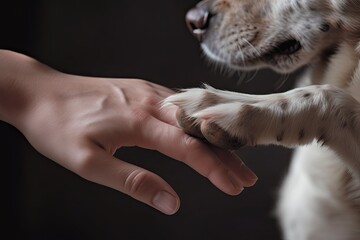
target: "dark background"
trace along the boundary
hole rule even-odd
[[[0,122],[0,129],[3,199],[1,210],[3,219],[2,232],[31,239],[231,239],[280,239],[278,226],[272,214],[278,188],[288,166],[292,151],[278,147],[245,148],[237,152],[259,177],[257,185],[244,191],[241,195],[234,197],[228,196],[218,190],[204,178],[185,165],[153,151],[136,148],[119,149],[116,156],[139,165],[158,174],[171,184],[181,197],[181,208],[175,216],[167,216],[119,192],[87,181],[47,159],[33,149],[20,132],[6,123]],[[202,55],[198,44],[187,30],[184,21],[185,12],[198,1],[192,0],[166,0],[160,1],[138,0],[118,0],[114,1],[30,1],[2,3],[0,21],[0,48],[12,50],[27,54],[52,67],[64,72],[89,76],[141,78],[173,88],[198,87],[202,81],[221,89],[258,94],[283,91],[293,86],[292,76],[282,87],[278,88],[278,80],[284,78],[269,71],[259,71],[253,81],[240,83],[241,76],[224,74],[209,65]],[[251,72],[246,79],[253,78]]]

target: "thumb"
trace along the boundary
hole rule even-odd
[[[84,162],[82,170],[79,175],[88,180],[112,188],[130,196],[168,215],[176,213],[180,205],[180,201],[178,196],[174,190],[170,186],[167,182],[157,175],[149,171],[129,163],[120,160],[112,156],[107,152],[102,149],[99,149]]]

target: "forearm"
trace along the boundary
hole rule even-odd
[[[41,97],[42,93],[41,89],[46,81],[51,79],[51,76],[57,73],[56,71],[46,66],[31,58],[21,54],[5,50],[0,50],[0,120],[7,122],[15,126],[17,126],[27,112],[33,108],[37,99]]]

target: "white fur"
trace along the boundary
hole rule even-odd
[[[271,11],[265,19],[267,24],[262,25],[262,21],[249,22],[252,13],[242,12],[243,4],[251,4],[246,0],[223,0],[231,6],[219,14],[223,17],[214,20],[216,28],[210,27],[202,45],[205,52],[211,59],[222,64],[226,64],[236,69],[248,69],[269,67],[279,72],[290,72],[304,65],[309,65],[302,82],[293,90],[284,93],[259,96],[218,90],[210,87],[189,89],[165,99],[165,104],[175,104],[185,112],[185,117],[193,120],[194,126],[212,122],[227,134],[219,134],[223,141],[208,140],[216,144],[235,138],[248,145],[279,145],[287,147],[298,147],[294,155],[289,173],[285,179],[279,195],[276,212],[286,240],[360,240],[360,58],[359,54],[360,38],[360,3],[355,0],[259,0],[251,3],[267,6]],[[302,45],[302,49],[293,54],[286,55],[273,53],[276,62],[265,58],[273,46],[288,38],[296,38]],[[323,23],[330,23],[330,32],[318,30]],[[234,22],[247,24],[247,28],[236,29]],[[206,0],[206,2],[220,2],[220,0]],[[234,40],[236,36],[240,39],[237,44]],[[230,40],[222,36],[228,36],[232,36]],[[258,36],[255,42],[252,36]]]
[[[341,181],[341,175],[345,170],[338,156],[328,148],[319,146],[316,142],[313,144],[299,148],[295,152],[289,174],[285,181],[280,194],[280,200],[278,204],[277,214],[281,216],[280,220],[284,230],[285,239],[308,240],[339,240],[358,239],[359,233],[358,227],[359,217],[348,204],[344,204],[344,200],[338,183]]]

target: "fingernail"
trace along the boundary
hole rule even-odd
[[[238,193],[241,193],[244,189],[244,187],[243,187],[241,182],[238,179],[234,173],[230,171],[228,171],[228,176],[234,188],[236,189]]]
[[[177,211],[178,207],[178,199],[173,195],[166,191],[159,191],[155,196],[152,201],[153,205],[159,210],[164,213],[170,215],[174,214]]]
[[[243,177],[247,180],[255,182],[259,179],[258,178],[254,172],[245,165],[243,165],[243,167],[245,171],[243,173]]]

